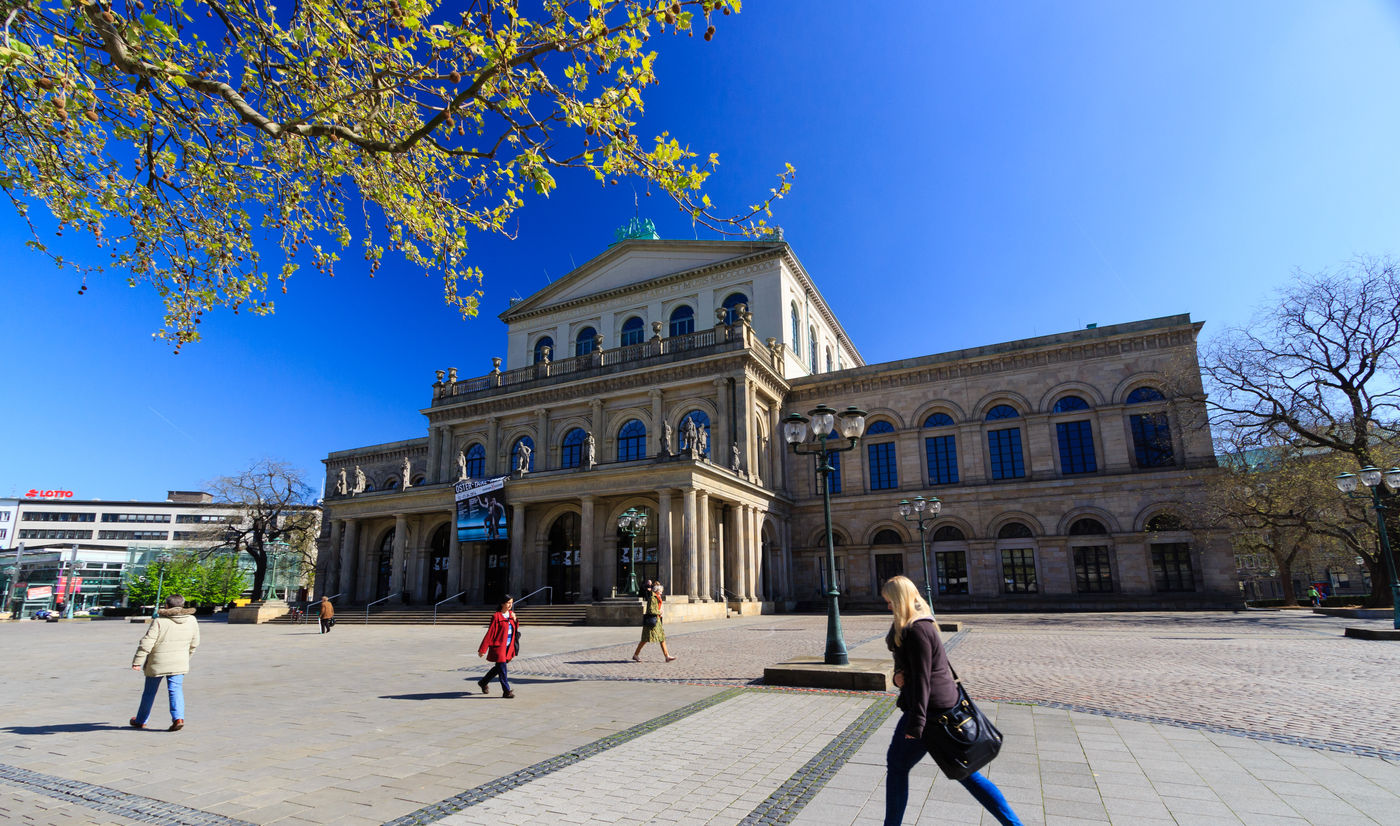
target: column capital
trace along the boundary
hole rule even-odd
[[[581,504],[593,505],[596,501],[596,496],[592,494],[580,494],[579,499]]]
[[[650,398],[654,400],[660,399],[662,396],[662,389],[654,387],[650,389],[649,394]]]

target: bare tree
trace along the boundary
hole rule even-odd
[[[1203,361],[1212,424],[1218,438],[1241,449],[1291,447],[1320,450],[1348,460],[1346,470],[1379,463],[1395,453],[1400,416],[1400,273],[1395,262],[1387,259],[1358,259],[1332,272],[1297,275],[1295,284],[1279,293],[1278,305],[1261,311],[1248,325],[1227,330],[1207,350]],[[1333,536],[1350,535],[1372,574],[1372,602],[1387,603],[1385,565],[1375,544],[1363,542],[1364,530],[1359,526],[1344,531],[1339,524]],[[1393,536],[1398,517],[1392,506],[1388,521]],[[1334,489],[1328,496],[1343,499]],[[1388,489],[1382,495],[1394,500]]]
[[[268,568],[269,555],[273,547],[284,545],[298,556],[300,572],[313,565],[314,544],[320,521],[320,510],[315,507],[312,489],[300,472],[285,462],[264,459],[235,475],[220,478],[209,483],[209,489],[218,503],[236,505],[243,512],[242,520],[219,528],[221,542],[237,552],[245,552],[255,561],[253,593],[261,595]]]

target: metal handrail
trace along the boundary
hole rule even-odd
[[[306,608],[301,613],[300,624],[305,624],[310,613],[312,605],[308,604]],[[332,602],[337,598],[342,595],[343,592],[327,597],[328,601]],[[316,600],[314,604],[319,609],[320,600]],[[317,615],[319,619],[319,610],[318,610]]]
[[[448,597],[434,604],[433,625],[436,625],[438,606],[451,600],[461,596],[468,592],[465,590],[463,591]]]
[[[548,604],[552,606],[552,586],[544,586],[518,599],[514,600],[515,604],[518,605],[524,602],[530,597],[543,591],[550,591]]]
[[[734,601],[743,602],[744,598],[724,588],[719,588],[722,598],[733,598]],[[727,602],[727,599],[720,600]]]
[[[390,595],[365,605],[365,624],[368,624],[369,612],[370,608],[378,604],[394,598],[397,595]]]

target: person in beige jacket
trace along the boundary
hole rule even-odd
[[[184,598],[178,594],[165,598],[164,604],[140,641],[132,663],[132,670],[141,670],[145,675],[145,683],[137,716],[130,718],[129,724],[134,728],[143,729],[151,713],[155,697],[162,678],[166,679],[172,723],[168,731],[178,731],[184,727],[183,677],[189,671],[189,659],[199,645],[200,633],[193,609],[184,608]]]

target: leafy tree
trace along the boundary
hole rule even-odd
[[[1261,312],[1246,326],[1227,330],[1206,352],[1203,360],[1212,424],[1219,438],[1239,449],[1262,448],[1325,452],[1348,471],[1394,459],[1400,444],[1400,269],[1390,260],[1360,259],[1333,272],[1298,275],[1294,284],[1280,294],[1278,304]],[[1355,500],[1344,506],[1358,521],[1333,523],[1328,534],[1351,545],[1365,560],[1373,582],[1371,602],[1389,604],[1387,568],[1376,544],[1367,537],[1366,521],[1375,518]],[[1390,536],[1400,538],[1396,496],[1384,488]],[[1334,488],[1314,492],[1318,499],[1333,501],[1323,508],[1329,512],[1345,499]],[[1329,485],[1337,470],[1331,467],[1321,473]]]
[[[388,252],[443,278],[445,300],[465,317],[476,315],[481,272],[467,263],[470,232],[513,233],[511,219],[528,194],[549,196],[561,171],[577,170],[605,185],[629,175],[663,191],[694,220],[722,232],[764,233],[762,214],[789,190],[790,164],[762,203],[723,217],[700,190],[719,159],[701,156],[664,131],[647,140],[638,128],[647,88],[659,82],[649,40],[658,33],[715,36],[715,21],[740,8],[740,0],[544,0],[523,10],[515,0],[442,4],[428,0],[299,0],[284,7],[242,0],[15,0],[0,45],[0,187],[22,217],[41,204],[65,231],[89,234],[131,282],[151,284],[165,303],[164,327],[156,334],[179,345],[197,339],[201,315],[217,306],[271,314],[270,280],[284,292],[301,259],[333,276],[357,229],[371,277]],[[279,248],[279,264],[266,268],[258,244],[264,237]],[[31,246],[64,265],[31,225]]]
[[[313,505],[312,489],[297,470],[283,462],[266,459],[233,476],[223,477],[208,484],[216,502],[236,505],[244,515],[240,522],[210,528],[211,537],[220,541],[223,547],[248,554],[254,562],[253,593],[262,594],[270,556],[274,548],[284,545],[303,554],[302,568],[314,563],[314,540],[320,524],[320,510]]]
[[[236,555],[223,553],[211,556],[203,561],[201,567],[202,577],[199,600],[201,604],[210,605],[226,604],[238,598],[247,589],[248,578]]]
[[[155,604],[159,595],[160,599],[173,594],[180,594],[191,602],[201,602],[200,593],[203,576],[198,552],[191,551],[172,553],[166,561],[158,556],[152,559],[141,573],[131,572],[127,574],[123,586],[130,604],[147,605]]]

